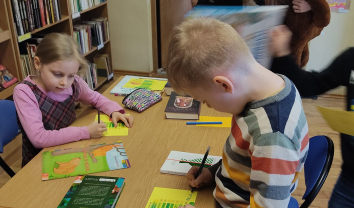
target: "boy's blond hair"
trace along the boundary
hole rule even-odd
[[[66,34],[56,33],[50,33],[43,38],[39,44],[37,48],[36,55],[39,59],[42,64],[49,64],[56,61],[63,60],[69,60],[76,59],[80,64],[80,71],[85,72],[88,67],[88,64],[84,57],[81,53],[81,51],[77,44],[72,37]]]
[[[198,18],[185,21],[175,28],[171,37],[168,50],[167,65],[167,76],[170,83],[174,90],[181,93],[185,88],[193,87],[193,83],[206,86],[212,82],[212,72],[215,70],[223,70],[233,68],[240,70],[247,70],[247,63],[255,61],[247,46],[240,35],[231,26],[227,24],[212,18]]]

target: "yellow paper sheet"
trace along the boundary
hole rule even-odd
[[[156,91],[162,91],[164,88],[167,82],[167,81],[156,80],[150,79],[138,79],[135,78],[131,79],[122,87],[127,88],[142,88],[151,90]]]
[[[191,190],[185,190],[173,189],[167,188],[155,187],[153,191],[145,208],[156,208],[161,207],[178,208],[179,206],[183,206],[187,204],[189,204],[194,205],[196,200],[197,195],[197,191],[193,191],[191,194]]]
[[[113,123],[109,117],[107,115],[101,114],[100,117],[100,121],[105,123],[107,128],[107,132],[106,130],[103,134],[105,136],[127,136],[128,134],[128,129],[125,125],[125,124],[120,122],[118,123],[116,128],[115,128]],[[98,121],[98,115],[96,115],[95,120],[96,121]]]
[[[341,110],[329,108],[322,107],[320,106],[316,106],[317,108],[324,118],[329,126],[335,131],[346,134],[354,136],[354,127],[353,129],[354,123],[354,112]]]
[[[216,121],[220,121],[223,123],[221,124],[211,124],[197,125],[195,126],[212,127],[224,127],[231,128],[231,123],[232,119],[231,115],[230,117],[216,117],[204,116],[200,116],[198,122]]]

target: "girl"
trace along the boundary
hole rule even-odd
[[[115,126],[117,125],[117,121],[122,120],[128,128],[133,125],[133,117],[124,114],[124,109],[115,102],[90,89],[84,80],[80,78],[77,74],[79,70],[86,71],[88,66],[77,45],[71,37],[65,34],[53,33],[45,36],[37,47],[36,55],[34,59],[34,64],[38,74],[37,76],[28,76],[23,81],[15,87],[13,96],[17,111],[23,136],[22,155],[22,167],[25,165],[44,148],[85,139],[96,138],[100,138],[106,127],[104,123],[94,122],[87,126],[81,127],[67,127],[76,120],[75,109],[75,102],[79,101],[85,104],[90,104],[100,109],[106,114],[110,115]]]

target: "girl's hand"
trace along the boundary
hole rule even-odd
[[[303,13],[307,12],[311,10],[311,6],[309,5],[307,1],[303,0],[294,0],[292,1],[293,7],[293,9],[295,13]]]
[[[199,169],[199,167],[197,166],[193,166],[188,172],[186,176],[187,176],[188,179],[191,186],[193,187],[197,187],[197,188],[201,187],[205,185],[209,185],[213,183],[214,179],[214,178],[212,174],[207,168],[203,168],[201,173],[195,180],[195,176]]]
[[[116,128],[117,126],[117,122],[121,120],[122,121],[124,122],[125,126],[129,128],[132,127],[133,123],[133,117],[130,115],[120,114],[122,113],[117,112],[113,112],[111,116],[112,120],[113,123]]]
[[[107,131],[106,124],[102,122],[100,123],[99,123],[96,121],[94,121],[94,122],[87,126],[89,131],[90,137],[91,138],[98,138],[102,137],[103,132]]]
[[[285,25],[281,25],[279,26],[275,26],[270,32],[270,39],[269,50],[271,54],[275,57],[280,57],[285,56],[291,54],[290,43],[292,37],[292,33],[291,32]]]

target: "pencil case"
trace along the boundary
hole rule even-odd
[[[137,89],[132,92],[126,96],[125,97],[122,102],[127,108],[138,112],[142,112],[151,106],[158,102],[162,100],[162,99],[161,95],[147,89]]]

